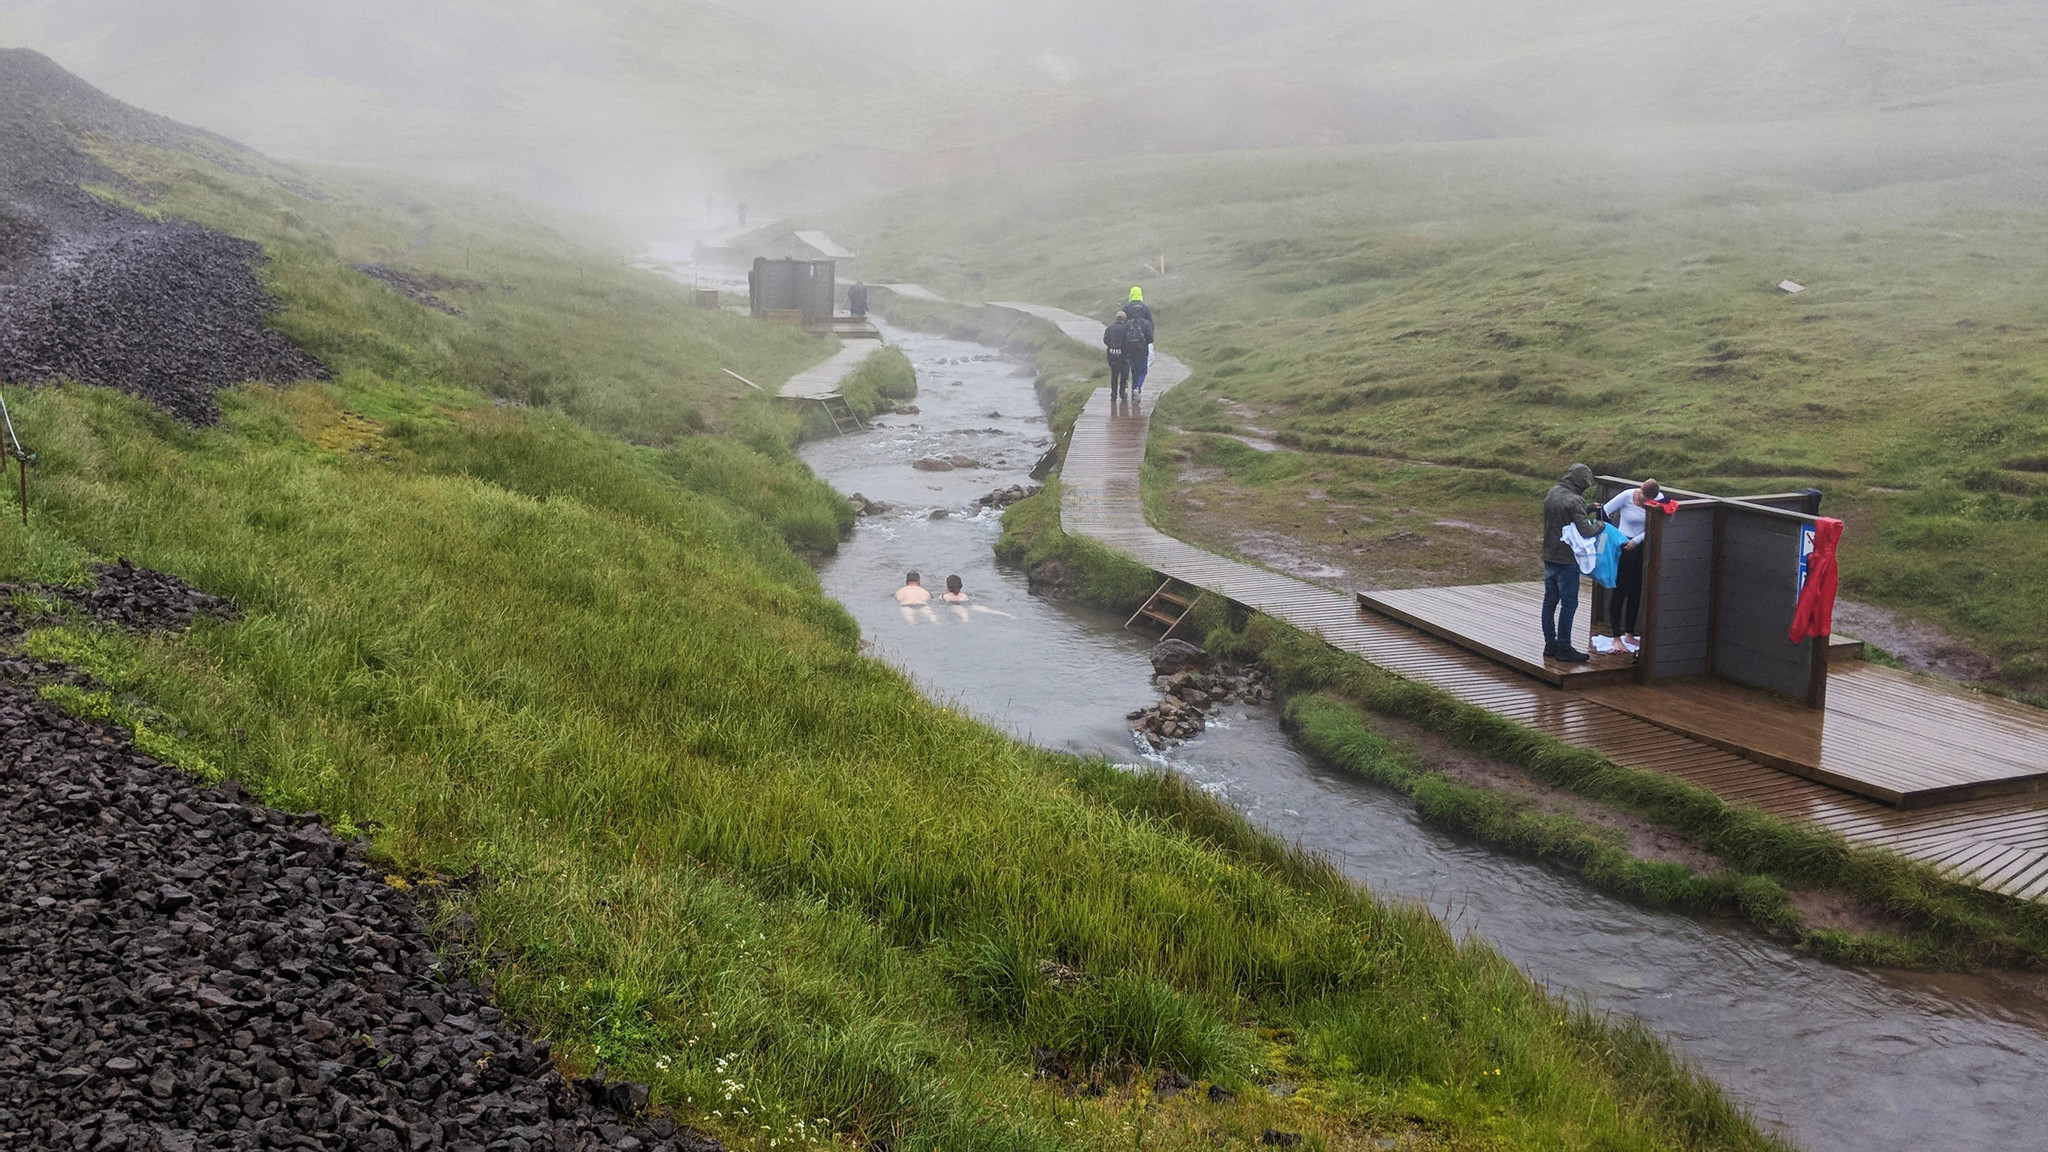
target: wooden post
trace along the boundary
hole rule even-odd
[[[1650,684],[1655,682],[1657,638],[1661,630],[1659,621],[1660,601],[1662,536],[1669,517],[1660,512],[1650,512],[1646,522],[1645,556],[1643,562],[1643,585],[1639,610],[1641,645],[1637,660],[1636,677],[1638,683]]]
[[[1714,676],[1717,670],[1720,609],[1723,584],[1725,532],[1725,507],[1717,503],[1713,509],[1713,528],[1707,611],[1707,632],[1705,662],[1705,675]]]
[[[20,505],[22,522],[25,528],[28,522],[26,471],[26,460],[17,456],[20,485]]]
[[[1807,641],[1811,651],[1811,660],[1807,704],[1811,709],[1825,710],[1828,682],[1831,636],[1816,636]]]

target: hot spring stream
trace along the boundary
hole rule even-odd
[[[2005,982],[1844,969],[1801,956],[1741,929],[1648,910],[1599,895],[1574,878],[1446,836],[1417,822],[1406,802],[1314,763],[1287,742],[1271,710],[1234,706],[1216,714],[1210,730],[1162,758],[1139,757],[1123,716],[1155,700],[1143,638],[1122,631],[1120,619],[1030,595],[1022,573],[998,566],[993,554],[1000,514],[974,505],[982,494],[1020,482],[1050,441],[1027,367],[985,346],[888,330],[919,370],[919,414],[884,417],[871,432],[807,445],[804,459],[837,489],[894,505],[892,512],[865,520],[821,573],[826,589],[854,614],[877,654],[912,676],[928,694],[1050,749],[1170,765],[1281,837],[1326,855],[1382,897],[1425,903],[1455,928],[1484,938],[1548,986],[1612,1012],[1638,1015],[1769,1124],[1809,1150],[2048,1148],[2048,1003]],[[890,597],[913,567],[936,592],[950,573],[961,576],[978,610],[906,614]],[[932,473],[911,468],[923,456],[969,455],[986,467]]]

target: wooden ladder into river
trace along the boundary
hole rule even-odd
[[[833,422],[838,435],[843,435],[864,430],[864,426],[845,398],[837,393],[833,393],[817,397],[824,410]]]
[[[1162,641],[1170,637],[1191,611],[1194,605],[1206,594],[1204,590],[1168,576],[1159,587],[1126,622],[1125,629],[1133,629],[1141,619],[1164,627],[1157,638]]]

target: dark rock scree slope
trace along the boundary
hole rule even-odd
[[[82,146],[88,139],[198,152],[218,160],[243,154],[229,143],[117,102],[33,51],[0,49],[0,382],[21,383],[66,378],[142,396],[189,423],[208,424],[219,416],[213,392],[249,380],[278,383],[327,376],[324,366],[262,323],[273,304],[254,274],[263,252],[253,243],[188,223],[155,221],[86,193],[81,184],[124,185]]]
[[[212,789],[136,750],[122,730],[68,716],[20,681],[51,672],[49,666],[0,656],[0,991],[0,1148],[165,1150],[252,1148],[540,1150],[612,1148],[723,1152],[718,1142],[645,1113],[645,1085],[565,1080],[550,1063],[548,1047],[525,1037],[423,934],[410,896],[385,882],[354,845],[338,841],[310,814],[291,816],[250,801],[232,783]],[[130,627],[184,626],[201,614],[232,618],[234,607],[170,577],[123,563],[102,569],[98,589],[61,591],[77,610]]]

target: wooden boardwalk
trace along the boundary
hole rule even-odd
[[[1589,698],[1593,692],[1569,692],[1385,617],[1362,612],[1351,596],[1207,552],[1154,530],[1144,519],[1138,489],[1149,415],[1158,396],[1187,378],[1187,369],[1171,357],[1158,355],[1138,413],[1112,416],[1106,388],[1095,393],[1076,426],[1062,473],[1064,527],[1117,548],[1159,571],[1278,617],[1372,663],[1632,767],[1669,774],[1777,816],[1837,833],[1849,840],[1926,862],[1954,879],[2024,899],[2048,896],[2048,803],[2033,797],[1976,799],[1934,807],[1902,810],[1764,765]],[[1037,305],[1008,306],[1047,320],[1084,345],[1097,347],[1104,322]]]
[[[836,393],[843,379],[884,346],[880,340],[859,339],[845,341],[837,353],[816,365],[793,376],[778,392],[784,398],[817,398]]]

